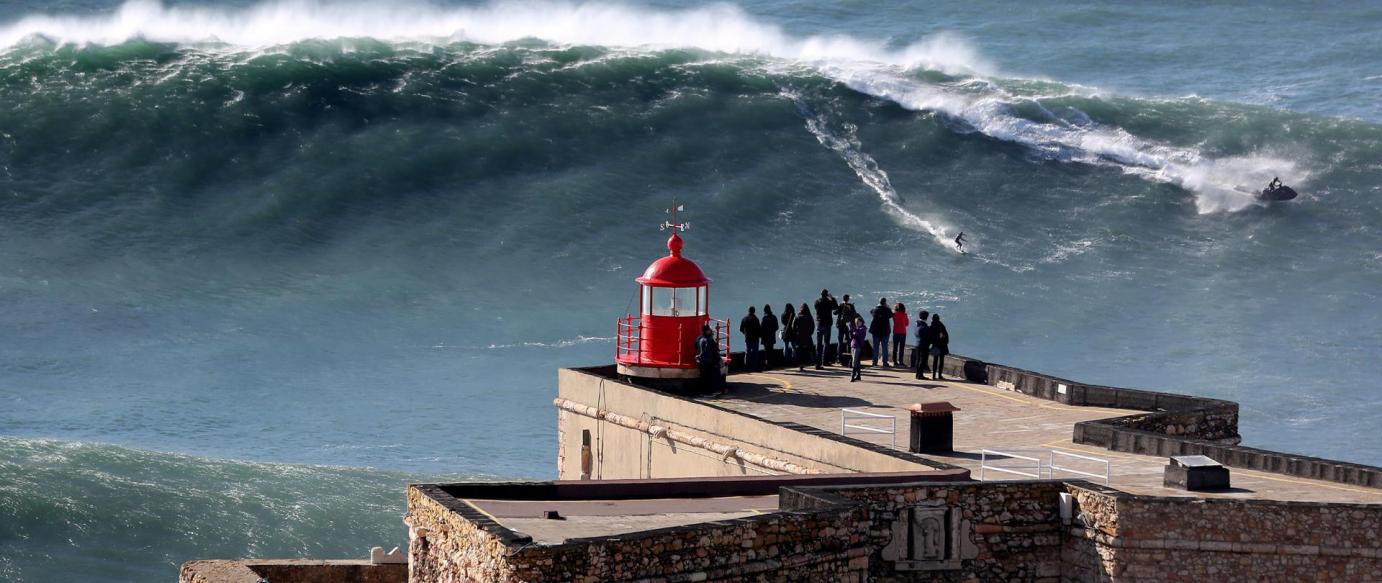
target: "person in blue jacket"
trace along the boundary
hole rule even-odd
[[[872,337],[873,358],[872,363],[876,367],[881,354],[884,368],[889,366],[889,356],[888,349],[893,323],[893,311],[887,304],[887,298],[880,298],[879,305],[873,308],[871,312],[872,319],[869,326]]]
[[[866,327],[862,318],[856,315],[848,330],[849,338],[849,342],[852,350],[851,375],[851,383],[860,380],[861,376],[861,358],[859,358],[863,353],[863,347],[867,341],[868,333],[868,328]]]
[[[927,321],[929,314],[928,310],[922,310],[918,315],[915,334],[916,342],[914,353],[916,355],[914,364],[915,370],[915,379],[926,379],[926,374],[929,370],[928,363],[931,345],[930,330]]]

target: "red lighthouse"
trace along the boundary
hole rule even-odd
[[[718,342],[723,360],[722,373],[727,366],[729,355],[729,338],[727,321],[710,319],[708,308],[708,293],[710,281],[695,262],[682,256],[684,242],[676,232],[687,230],[689,223],[676,223],[676,213],[681,207],[670,209],[673,220],[663,224],[661,228],[673,230],[667,244],[669,255],[654,261],[636,281],[639,285],[640,308],[637,316],[630,314],[619,319],[617,333],[616,362],[619,375],[648,379],[683,380],[697,379],[700,375],[695,358],[695,343],[705,325],[710,325]]]

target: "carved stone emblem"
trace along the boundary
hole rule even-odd
[[[927,570],[948,570],[960,568],[962,559],[971,559],[977,556],[977,549],[968,538],[971,534],[968,522],[961,519],[959,510],[937,505],[923,505],[899,509],[893,525],[892,539],[881,551],[883,560],[893,562],[896,569],[902,571]]]

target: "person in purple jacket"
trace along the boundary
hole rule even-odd
[[[864,323],[862,317],[856,316],[854,320],[849,326],[848,333],[852,352],[851,361],[851,367],[852,371],[851,382],[859,381],[861,377],[861,360],[862,350],[867,340],[869,329]]]

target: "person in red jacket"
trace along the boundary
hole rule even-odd
[[[910,319],[906,312],[905,304],[899,303],[895,304],[893,311],[892,340],[892,364],[899,367],[903,366],[908,330]]]

